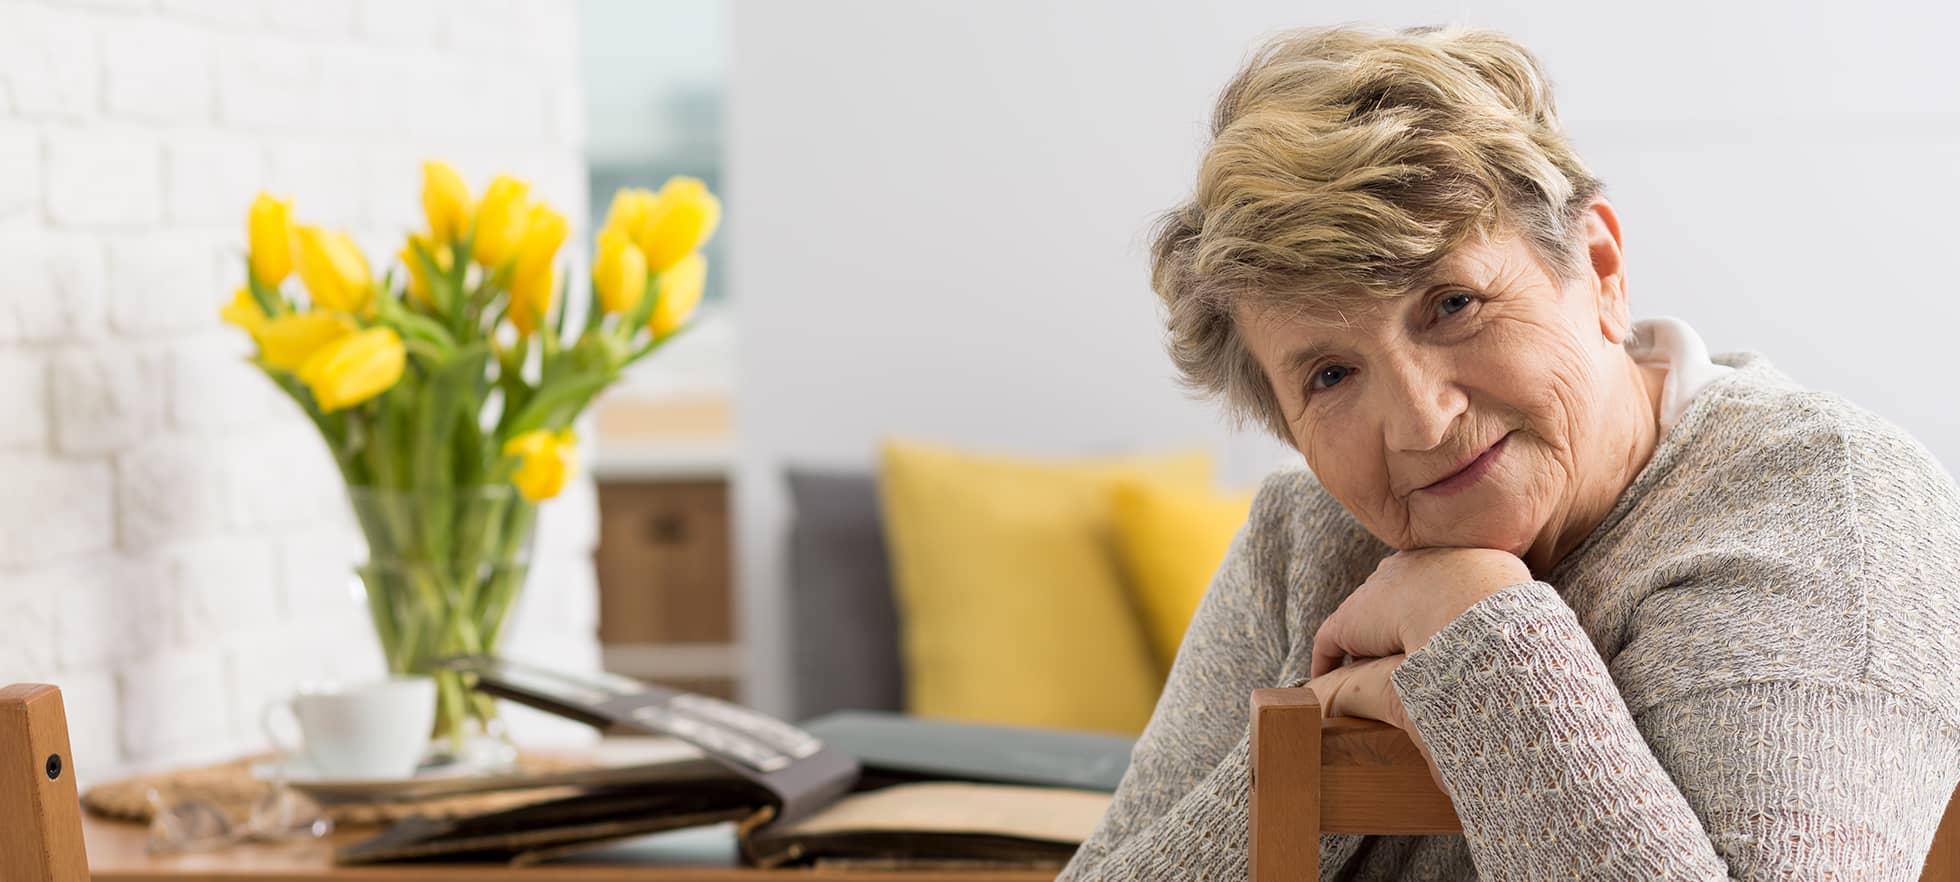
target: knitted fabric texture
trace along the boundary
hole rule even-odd
[[[1486,597],[1408,656],[1391,678],[1459,813],[1464,833],[1444,836],[1322,835],[1321,880],[1917,880],[1960,768],[1960,490],[1926,448],[1902,430],[1832,394],[1805,390],[1755,352],[1716,355],[1735,369],[1704,387],[1596,529],[1549,572]],[[1269,475],[1186,634],[1165,688],[1106,815],[1058,878],[1060,882],[1247,878],[1248,724],[1251,689],[1306,683],[1315,629],[1392,549],[1369,534],[1302,468]]]

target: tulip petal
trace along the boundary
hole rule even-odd
[[[705,258],[697,253],[690,255],[659,276],[658,299],[649,321],[649,326],[656,338],[666,336],[680,329],[696,311],[704,292],[707,268]]]
[[[431,160],[423,162],[424,182],[422,202],[431,233],[436,242],[447,243],[459,240],[464,234],[473,209],[472,198],[467,183],[454,167],[444,162]]]
[[[311,226],[297,227],[299,249],[298,271],[316,306],[340,312],[364,312],[372,300],[372,278],[365,257],[351,238],[344,233]]]
[[[290,201],[281,200],[261,192],[254,200],[248,213],[248,262],[252,275],[259,283],[268,287],[276,287],[294,270],[294,230],[291,217],[292,209]]]
[[[391,328],[377,327],[340,337],[329,342],[308,358],[298,371],[299,379],[308,386],[322,411],[330,413],[365,402],[392,388],[402,375],[406,360],[405,348],[399,336]]]
[[[325,346],[357,331],[356,326],[339,313],[317,312],[284,315],[267,321],[254,335],[260,346],[260,359],[269,366],[280,370],[297,371]]]
[[[665,184],[648,210],[648,215],[636,234],[636,241],[645,255],[651,272],[664,273],[696,250],[712,236],[719,224],[721,209],[719,201],[698,178],[677,175]]]
[[[570,428],[556,433],[541,429],[524,433],[508,441],[504,447],[504,455],[519,457],[519,465],[512,475],[512,481],[525,498],[532,501],[540,501],[557,496],[577,468],[577,437]]]
[[[630,312],[639,305],[646,292],[648,277],[647,265],[644,255],[625,233],[616,230],[607,230],[599,236],[599,252],[594,271],[594,283],[603,311],[617,314]]]

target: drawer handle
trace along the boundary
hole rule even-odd
[[[649,522],[648,534],[652,542],[666,544],[674,544],[686,541],[686,518],[672,514],[663,514],[652,517]]]

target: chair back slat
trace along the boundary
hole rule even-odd
[[[1326,833],[1353,833],[1411,835],[1461,833],[1460,822],[1450,798],[1435,786],[1424,758],[1403,730],[1379,721],[1345,717],[1325,718],[1321,731],[1321,830]]]
[[[62,698],[56,686],[27,684],[0,687],[0,882],[87,882],[88,872],[79,801]]]

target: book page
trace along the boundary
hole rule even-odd
[[[923,782],[897,785],[879,790],[852,794],[805,820],[768,832],[772,838],[851,831],[886,831],[982,833],[1075,844],[1085,841],[1109,806],[1111,794],[1077,790],[950,782]]]

